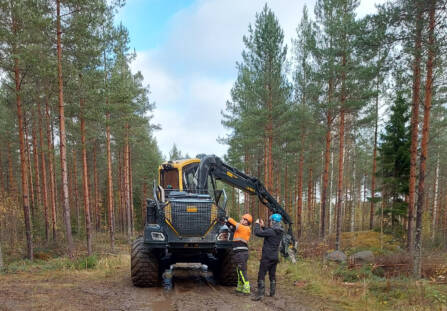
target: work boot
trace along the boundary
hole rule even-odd
[[[246,281],[243,285],[242,292],[243,294],[248,295],[249,295],[251,291],[250,290],[250,285],[248,281]]]
[[[275,296],[276,288],[276,280],[271,280],[270,283],[270,297],[274,297]]]
[[[238,277],[237,286],[235,290],[237,293],[241,293],[243,289],[243,284],[240,276],[240,272],[239,269],[236,269],[237,275]]]
[[[253,301],[257,301],[261,300],[264,296],[265,292],[265,284],[263,280],[262,281],[258,281],[258,286],[257,291],[255,297],[252,298]]]

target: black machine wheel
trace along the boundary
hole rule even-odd
[[[145,245],[144,242],[143,237],[139,237],[134,241],[132,245],[131,258],[131,275],[132,281],[134,286],[141,287],[150,287],[159,286],[160,282],[159,265],[158,259],[151,252]]]
[[[234,258],[234,253],[231,251],[226,251],[226,252],[222,254],[220,260],[219,258],[218,273],[218,278],[220,283],[225,286],[233,286],[237,285],[237,279],[236,264]]]

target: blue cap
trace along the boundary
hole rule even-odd
[[[279,214],[275,213],[274,215],[273,213],[270,217],[271,220],[277,222],[281,222],[282,218],[283,217]]]

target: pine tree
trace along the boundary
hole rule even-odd
[[[0,12],[2,21],[0,32],[3,34],[3,40],[0,51],[1,68],[11,74],[14,80],[14,88],[18,124],[20,152],[21,187],[27,247],[27,256],[31,261],[33,258],[32,225],[30,213],[30,203],[28,173],[29,175],[26,157],[26,147],[24,121],[25,117],[23,104],[22,91],[23,68],[26,66],[27,52],[27,46],[30,42],[30,36],[31,34],[29,30],[30,24],[34,21],[28,13],[25,1],[17,1],[13,2],[1,2]]]
[[[283,33],[275,14],[265,5],[262,12],[256,15],[256,20],[254,26],[249,25],[248,36],[244,36],[245,49],[242,54],[243,61],[238,66],[238,78],[232,90],[232,101],[227,103],[227,114],[223,114],[224,120],[224,125],[235,130],[233,134],[227,140],[231,146],[238,148],[238,153],[242,156],[248,152],[258,158],[260,148],[263,152],[264,181],[268,190],[274,193],[274,187],[273,164],[275,140],[279,137],[281,132],[287,124],[284,120],[288,107],[288,100],[290,96],[290,88],[285,77],[286,48],[283,43],[284,37]],[[250,133],[247,137],[243,133]]]
[[[174,143],[170,151],[169,150],[169,155],[168,157],[170,161],[179,160],[184,158],[183,154],[182,153],[178,148],[175,143]]]
[[[422,220],[424,207],[423,205],[426,193],[425,192],[426,163],[428,156],[428,145],[430,122],[430,113],[432,102],[433,80],[433,70],[436,53],[435,38],[436,16],[436,0],[432,0],[429,2],[428,41],[427,47],[428,53],[426,64],[426,72],[424,104],[424,112],[421,145],[420,165],[419,169],[418,192],[416,208],[416,216],[414,248],[413,272],[414,276],[420,278],[422,269]]]
[[[383,197],[382,200],[389,202],[388,207],[384,210],[384,214],[389,216],[392,225],[392,229],[395,229],[395,224],[399,218],[406,217],[407,211],[407,204],[404,197],[408,195],[409,184],[408,186],[410,167],[410,130],[408,127],[410,116],[408,110],[409,106],[405,100],[401,91],[398,91],[396,98],[393,104],[390,108],[391,112],[390,118],[385,127],[385,131],[381,136],[379,150],[380,171],[382,176],[382,186],[386,191],[388,198]]]

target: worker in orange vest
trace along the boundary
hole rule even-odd
[[[233,218],[229,218],[227,222],[234,228],[233,243],[233,251],[234,255],[233,258],[237,266],[236,270],[238,277],[238,282],[236,292],[242,293],[248,295],[250,294],[250,285],[247,276],[247,263],[249,255],[248,248],[248,243],[250,238],[251,232],[250,226],[252,222],[252,216],[249,214],[244,214],[238,224]]]

